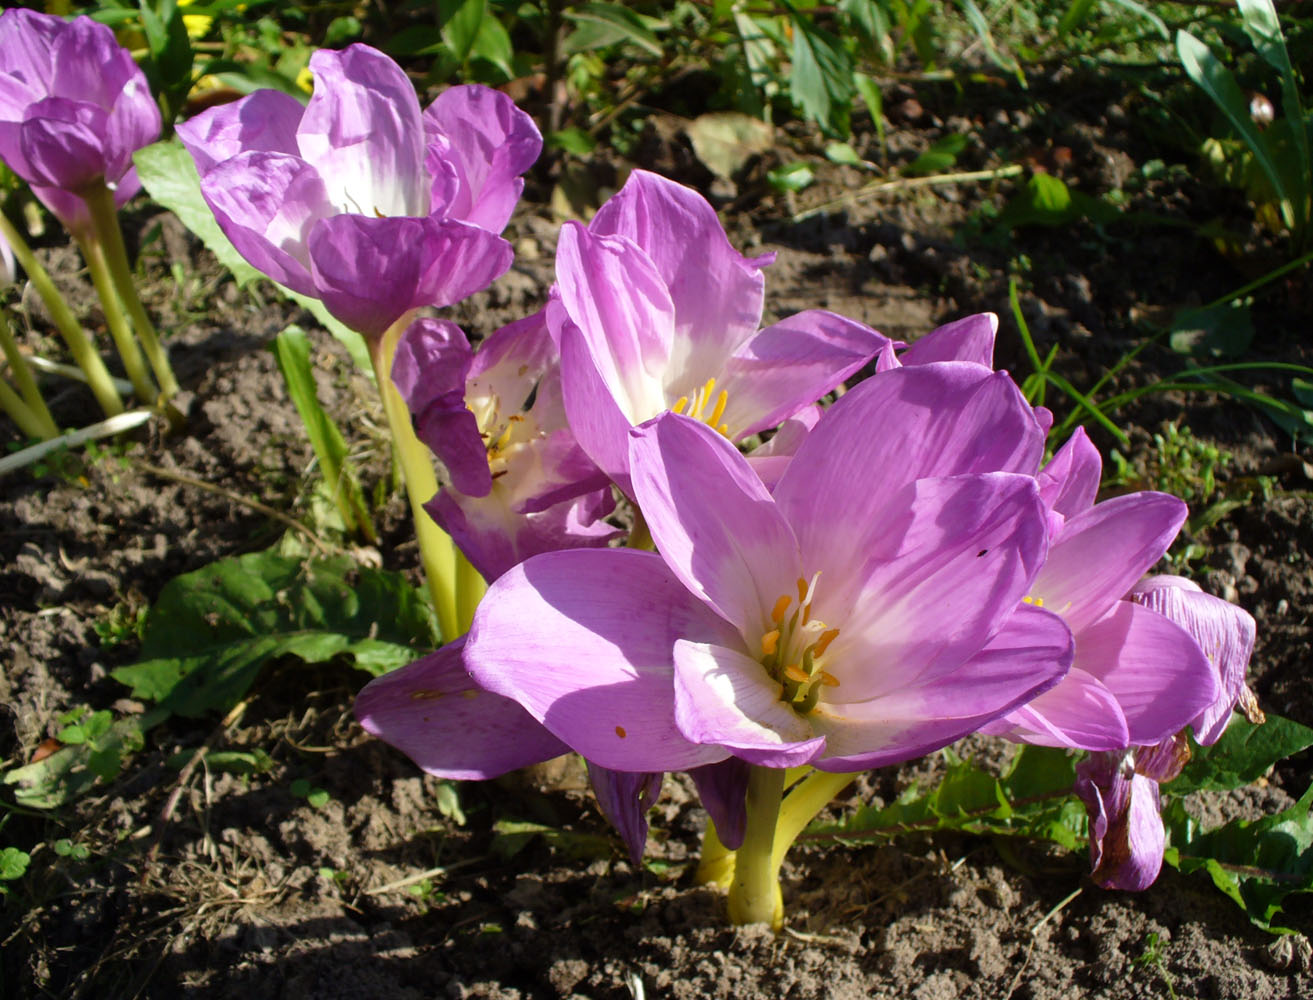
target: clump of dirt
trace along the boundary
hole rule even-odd
[[[1204,996],[1250,1000],[1311,995],[1307,941],[1265,936],[1203,878],[1167,872],[1139,895],[1108,893],[1089,883],[1087,859],[1046,848],[943,835],[866,848],[811,845],[794,850],[785,868],[786,932],[724,926],[724,898],[691,877],[704,816],[684,778],[669,776],[642,867],[626,861],[575,773],[461,786],[459,823],[439,783],[358,729],[349,710],[365,676],[345,667],[282,662],[267,669],[236,720],[168,721],[115,782],[50,815],[9,812],[2,842],[34,846],[31,870],[0,904],[3,982],[15,996],[98,997],[497,998],[1017,998]],[[0,482],[0,649],[0,755],[24,763],[76,705],[140,712],[107,671],[136,657],[134,639],[101,640],[112,611],[144,607],[170,578],[216,559],[269,547],[284,530],[249,501],[298,515],[310,501],[314,461],[267,344],[289,322],[314,323],[263,286],[258,303],[234,285],[169,217],[136,218],[139,233],[160,226],[150,307],[165,321],[189,419],[175,436],[156,428],[83,461]],[[1243,283],[1244,277],[1187,229],[1132,223],[1001,230],[993,221],[1017,184],[910,186],[875,197],[861,191],[868,175],[815,157],[816,137],[797,135],[788,156],[812,156],[820,183],[793,199],[754,184],[717,188],[732,239],[743,252],[778,252],[767,273],[768,319],[815,307],[833,308],[906,341],[973,310],[1002,313],[998,363],[1024,376],[1026,358],[1006,301],[1009,277],[1019,278],[1021,310],[1042,356],[1057,345],[1057,371],[1086,389],[1145,335],[1143,322]],[[1241,502],[1195,538],[1204,552],[1184,566],[1208,588],[1250,609],[1260,624],[1251,682],[1265,708],[1313,726],[1313,688],[1305,682],[1313,511],[1305,464],[1289,460],[1290,442],[1260,414],[1229,398],[1179,393],[1146,396],[1114,417],[1132,435],[1131,466],[1169,421],[1235,456],[1218,472],[1222,491]],[[1189,225],[1233,209],[1229,196],[1180,171],[1133,186],[1146,157],[1124,94],[1061,76],[1021,99],[997,88],[959,94],[928,87],[906,95],[888,155],[905,160],[949,131],[973,137],[961,167],[981,170],[1026,157],[1094,196],[1125,190],[1129,204]],[[542,306],[552,278],[555,224],[546,206],[552,178],[539,175],[510,228],[519,261],[505,278],[452,313],[476,337]],[[330,339],[317,339],[320,396],[349,433],[370,484],[388,479],[388,456],[371,387]],[[1280,810],[1310,783],[1309,760],[1294,758],[1250,791],[1194,799],[1189,807],[1210,824]],[[1311,360],[1297,306],[1309,293],[1305,284],[1261,300],[1255,359]],[[383,565],[414,574],[418,564],[403,502],[392,499],[378,513]],[[1179,372],[1183,359],[1155,345],[1118,374],[1118,390]],[[203,750],[266,751],[270,769],[243,777],[208,767]],[[929,766],[912,764],[864,778],[856,795],[892,797]],[[57,420],[70,426],[95,419],[89,396],[76,389],[54,394]],[[550,826],[555,838],[508,835],[502,820]],[[57,244],[44,251],[79,288],[73,256]],[[165,276],[175,260],[196,280],[188,298]],[[1310,905],[1296,899],[1287,920],[1309,928]],[[99,323],[92,295],[76,298],[89,326]],[[864,156],[882,156],[872,135],[858,138]],[[299,778],[327,795],[295,794]],[[1106,455],[1114,442],[1094,428]]]

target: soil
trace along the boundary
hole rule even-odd
[[[569,761],[491,783],[459,786],[460,818],[443,813],[440,783],[358,728],[350,708],[365,676],[347,666],[270,665],[236,721],[172,719],[154,731],[117,780],[48,815],[7,810],[0,842],[32,851],[31,868],[0,903],[0,997],[163,998],[796,998],[1291,998],[1313,996],[1307,939],[1262,933],[1205,878],[1167,871],[1143,894],[1106,893],[1089,882],[1087,859],[1053,849],[948,835],[911,837],[883,847],[800,846],[785,865],[786,931],[725,926],[723,896],[692,881],[703,815],[684,777],[668,776],[643,867],[625,860]],[[1282,245],[1255,227],[1242,198],[1202,179],[1188,150],[1175,155],[1182,168],[1145,176],[1144,163],[1164,154],[1130,91],[1061,73],[1024,94],[986,83],[959,91],[927,85],[891,101],[887,161],[874,135],[858,136],[858,153],[893,167],[951,131],[972,137],[957,166],[970,171],[1020,161],[1041,165],[1092,196],[1124,191],[1130,208],[1169,220],[1000,230],[989,219],[1019,187],[1016,181],[894,188],[874,197],[860,193],[870,174],[824,160],[816,135],[782,131],[778,150],[726,182],[700,166],[683,136],[655,116],[634,159],[710,194],[741,251],[779,253],[767,273],[768,319],[821,305],[908,340],[970,311],[1000,312],[999,366],[1029,372],[1007,300],[1008,275],[1018,275],[1021,309],[1042,356],[1057,345],[1055,370],[1085,389],[1166,316],[1246,283],[1252,262],[1280,258]],[[173,576],[275,543],[284,528],[246,501],[307,518],[317,471],[267,344],[287,323],[315,324],[266,285],[240,291],[171,218],[138,207],[128,224],[140,244],[149,297],[184,386],[185,427],[171,435],[160,425],[95,455],[0,479],[0,752],[7,767],[27,762],[76,705],[142,712],[107,672],[137,658],[136,638],[96,627],[146,606]],[[1219,494],[1238,503],[1190,539],[1200,547],[1184,570],[1255,615],[1260,634],[1249,680],[1265,709],[1313,726],[1313,685],[1307,683],[1313,508],[1308,465],[1267,417],[1229,397],[1175,393],[1148,395],[1115,415],[1130,435],[1128,489],[1154,484],[1154,436],[1174,421],[1233,456],[1218,467]],[[552,278],[554,173],[539,169],[507,234],[518,251],[515,269],[453,315],[478,336],[539,306]],[[316,334],[320,396],[347,431],[368,485],[387,478],[389,464],[373,390],[329,337]],[[1258,296],[1252,359],[1311,363],[1307,316],[1313,292],[1306,268]],[[1257,786],[1227,795],[1197,796],[1190,806],[1210,824],[1280,810],[1309,786],[1309,754],[1284,761]],[[383,566],[418,573],[404,505],[394,498],[378,510]],[[247,777],[167,763],[200,749],[267,751],[273,768]],[[75,256],[50,233],[42,251],[93,330],[102,323]],[[1178,372],[1184,360],[1159,342],[1117,376],[1118,391]],[[812,161],[819,182],[797,195],[778,195],[763,183],[765,169],[782,158]],[[1215,218],[1242,232],[1252,252],[1228,260],[1192,228]],[[57,421],[71,427],[97,419],[83,390],[51,390]],[[614,188],[626,163],[597,160],[581,173],[598,201]],[[915,763],[863,782],[864,795],[893,796],[920,773]],[[493,829],[505,819],[546,825],[565,835],[516,840]],[[1313,909],[1303,896],[1290,904],[1286,923],[1309,932]],[[298,778],[329,793],[314,803],[292,792]],[[1258,375],[1247,384],[1285,394],[1287,385]],[[86,848],[86,858],[53,849],[61,838]],[[39,308],[31,305],[33,336],[48,336]],[[838,198],[839,205],[795,222],[795,216]],[[1117,442],[1093,427],[1106,456]],[[1060,420],[1070,404],[1049,394]]]

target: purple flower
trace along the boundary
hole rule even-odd
[[[392,377],[413,415],[417,436],[433,450],[445,468],[448,484],[425,507],[486,579],[492,580],[531,555],[568,547],[606,545],[619,531],[601,521],[615,506],[607,479],[580,448],[567,425],[560,397],[559,356],[539,313],[498,330],[474,353],[460,328],[444,320],[420,319],[410,325],[399,342]]]
[[[683,770],[734,758],[777,768],[809,763],[826,770],[851,771],[901,761],[947,744],[1050,687],[1067,671],[1071,636],[1057,615],[1020,604],[1043,560],[1048,538],[1044,509],[1033,475],[1043,444],[1039,427],[1011,381],[976,365],[953,362],[893,371],[859,385],[831,408],[801,444],[772,495],[729,441],[702,422],[668,413],[634,430],[630,458],[636,495],[661,555],[628,550],[555,552],[529,559],[495,583],[476,614],[464,657],[482,687],[515,700],[556,736],[596,763],[621,771]]]
[[[0,14],[0,156],[71,230],[85,229],[91,220],[81,194],[100,180],[114,190],[117,203],[124,202],[140,188],[132,162],[132,153],[158,139],[162,119],[141,70],[107,27],[82,16],[70,21],[15,7]]]
[[[365,336],[376,337],[413,308],[451,304],[486,286],[510,266],[511,247],[498,236],[523,188],[519,175],[534,162],[542,144],[535,125],[502,94],[477,86],[451,88],[422,115],[411,82],[391,59],[366,45],[353,45],[340,52],[320,50],[310,59],[317,86],[306,108],[282,92],[259,91],[235,103],[212,109],[179,126],[178,133],[195,159],[202,178],[202,192],[227,236],[253,266],[295,291],[320,298],[334,315]]]
[[[888,338],[856,322],[823,310],[807,310],[760,331],[764,282],[761,270],[774,256],[747,259],[732,248],[711,206],[694,191],[644,171],[634,171],[622,190],[602,207],[587,228],[572,222],[562,228],[557,253],[557,293],[548,309],[548,324],[561,348],[565,406],[583,449],[628,493],[630,489],[627,430],[669,409],[701,420],[733,441],[774,426],[828,392],[878,353]]]

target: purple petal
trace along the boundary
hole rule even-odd
[[[60,98],[48,98],[28,107],[21,131],[21,160],[12,166],[32,183],[77,192],[106,174],[105,136],[108,128],[108,115],[104,109],[94,104]]]
[[[316,293],[339,320],[369,338],[377,337],[409,310],[427,305],[438,307],[452,304],[487,286],[510,266],[513,251],[504,240],[476,227],[428,218],[394,217],[377,218],[360,215],[336,215],[320,220],[310,232],[308,246]]]
[[[718,838],[725,847],[735,850],[742,844],[746,827],[746,796],[750,764],[737,757],[729,757],[725,761],[691,769],[687,772],[693,778],[701,801],[715,827]]]
[[[455,489],[474,497],[486,496],[492,488],[487,449],[474,414],[465,406],[466,377],[473,360],[473,353],[463,332],[452,322],[422,317],[410,325],[400,337],[393,363],[391,377],[411,413],[416,434],[442,462]]]
[[[760,323],[765,284],[760,268],[770,260],[749,260],[733,249],[713,208],[696,191],[646,171],[634,170],[622,189],[602,206],[588,227],[597,236],[623,236],[644,250],[667,288],[674,307],[678,355],[674,360],[680,370],[691,372],[697,385],[721,371],[727,358],[756,331]],[[655,414],[646,412],[639,420]]]
[[[1175,577],[1157,577],[1142,581],[1131,591],[1130,600],[1158,613],[1183,628],[1197,644],[1212,665],[1218,680],[1218,697],[1190,721],[1197,741],[1203,745],[1211,745],[1221,736],[1229,722],[1233,709],[1246,694],[1245,677],[1256,639],[1256,625],[1252,616],[1241,608],[1219,598],[1203,593],[1190,581]]]
[[[630,463],[635,495],[659,552],[682,582],[727,621],[746,631],[766,632],[769,612],[781,593],[792,593],[801,570],[796,539],[760,480],[733,445],[703,423],[668,412],[631,432]]]
[[[645,847],[648,829],[647,813],[660,797],[663,773],[624,772],[607,769],[587,760],[588,772],[594,793],[602,813],[620,834],[626,846],[631,861],[636,865],[641,863]]]
[[[918,365],[942,361],[958,361],[971,362],[992,369],[995,339],[998,327],[998,317],[992,313],[983,313],[970,316],[939,327],[914,342],[899,358],[902,365]]]
[[[884,506],[906,485],[920,478],[1000,471],[1034,474],[1042,454],[1043,437],[1029,407],[1007,375],[964,363],[944,363],[891,370],[861,383],[838,400],[806,438],[773,493],[797,533],[802,551],[822,565],[844,565],[867,545],[866,537],[884,535]]]
[[[364,729],[405,753],[427,773],[454,779],[486,779],[569,752],[569,748],[549,733],[512,700],[481,690],[464,669],[460,656],[466,641],[463,637],[420,660],[372,680],[358,695],[354,713]]]
[[[781,700],[782,686],[771,678],[762,663],[729,646],[681,639],[675,643],[675,717],[680,730],[693,743],[727,747],[735,756],[761,767],[794,767],[813,761],[825,748],[825,737],[818,736],[809,722]]]
[[[888,343],[888,338],[863,324],[824,310],[806,310],[761,331],[740,347],[725,364],[723,381],[717,385],[728,393],[723,420],[730,438],[735,440],[772,427],[824,395],[862,367]]]
[[[422,216],[428,214],[428,179],[424,169],[423,127],[417,96],[405,73],[386,55],[368,46],[356,43],[339,52],[320,48],[309,60],[316,86],[296,132],[300,155],[318,169],[336,210],[371,216]]]
[[[24,8],[10,8],[0,14],[0,74],[23,88],[24,99],[18,99],[13,92],[0,91],[0,116],[10,120],[21,118],[22,108],[32,100],[51,92],[53,71],[51,55],[56,38],[67,29],[68,21]]]
[[[1187,508],[1181,500],[1164,493],[1142,492],[1113,498],[1070,517],[1056,538],[1030,595],[1045,607],[1063,615],[1076,635],[1106,613],[1166,551],[1186,518]]]
[[[614,500],[609,488],[571,498],[535,511],[521,511],[499,482],[494,482],[492,490],[484,497],[469,496],[451,489],[444,489],[424,506],[430,516],[449,535],[474,567],[487,580],[494,581],[511,568],[535,555],[571,548],[604,548],[623,532],[601,520],[614,510]]]
[[[1101,457],[1083,428],[1079,426],[1071,437],[1053,456],[1040,472],[1038,478],[1042,497],[1050,508],[1068,519],[1087,510],[1094,505],[1101,479]]]
[[[628,550],[575,550],[540,555],[511,569],[494,584],[478,607],[466,649],[466,666],[482,686],[516,700],[551,731],[587,759],[614,770],[649,771],[680,770],[725,759],[726,751],[691,743],[674,724],[673,648],[679,637],[732,642],[734,633],[677,581],[657,554]]]
[[[295,133],[305,110],[304,106],[288,93],[270,89],[261,89],[237,101],[214,107],[176,126],[178,136],[195,161],[199,172],[202,176],[220,162],[249,151],[279,152],[301,158]]]
[[[823,770],[840,772],[862,770],[905,761],[950,744],[1051,688],[1067,673],[1072,657],[1072,637],[1058,616],[1023,605],[983,649],[952,672],[925,683],[916,683],[865,702],[836,704],[829,700],[844,687],[823,689],[822,698],[812,717],[815,729],[827,737],[827,754],[813,765]]]
[[[666,288],[651,260],[636,245],[621,237],[597,237],[576,223],[567,223],[560,232],[557,254],[557,275],[560,304],[570,321],[580,330],[598,372],[630,424],[638,424],[667,408],[661,379],[671,355],[675,312]],[[571,376],[566,373],[567,394]]]
[[[1150,779],[1127,771],[1121,754],[1095,754],[1077,765],[1076,793],[1084,802],[1090,817],[1090,842],[1092,879],[1105,888],[1139,891],[1152,884],[1160,871],[1165,843],[1165,835],[1159,811],[1158,784]]]
[[[1155,744],[1180,730],[1217,700],[1219,688],[1215,670],[1192,637],[1183,629],[1156,612],[1123,600],[1095,623],[1077,632],[1076,666],[1096,677],[1113,692],[1126,718],[1130,744]]]
[[[850,535],[852,547],[845,560],[818,581],[813,616],[841,628],[828,653],[837,665],[825,667],[842,683],[825,694],[828,701],[862,701],[919,683],[924,684],[959,667],[985,645],[1014,612],[1043,561],[1048,534],[1043,509],[1032,477],[996,472],[988,475],[922,480],[904,489],[883,518],[878,531]],[[887,664],[885,670],[869,670],[869,663]]]
[[[440,134],[448,141],[443,156],[457,178],[457,190],[445,202],[448,215],[499,234],[509,220],[524,185],[520,177],[537,160],[542,148],[541,135],[530,117],[505,94],[479,85],[448,87],[422,115],[430,145],[428,159],[434,158],[433,137]]]
[[[313,224],[331,211],[321,178],[315,169],[297,157],[273,152],[248,152],[217,164],[202,177],[201,190],[223,232],[247,261],[264,274],[300,294],[317,295],[310,273],[307,241]]]
[[[1019,742],[1040,746],[1075,748],[1100,751],[1120,750],[1131,743],[1125,718],[1116,696],[1098,678],[1074,666],[1056,686],[998,720],[982,728],[983,732]]]

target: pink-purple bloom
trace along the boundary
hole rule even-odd
[[[446,484],[425,507],[485,579],[492,580],[531,555],[563,548],[605,545],[620,532],[601,520],[615,507],[608,480],[580,448],[568,427],[560,397],[559,356],[539,313],[495,331],[475,353],[457,325],[437,319],[418,319],[402,334],[393,367],[393,379],[411,411],[417,436],[431,448],[444,467]]]
[[[877,354],[890,341],[861,323],[821,310],[807,310],[760,330],[765,285],[762,270],[774,255],[746,258],[733,249],[712,207],[696,192],[640,169],[588,224],[566,223],[558,243],[556,293],[548,309],[548,324],[561,349],[565,407],[578,440],[598,465],[629,493],[628,429],[668,410],[698,418],[734,442],[774,426],[827,393]]]
[[[807,435],[772,493],[722,434],[689,417],[666,413],[633,432],[630,459],[634,490],[660,553],[576,550],[541,555],[511,570],[494,585],[477,612],[464,655],[471,675],[486,689],[516,700],[553,734],[594,762],[623,772],[686,769],[737,758],[757,765],[851,771],[904,760],[947,744],[1022,703],[1060,679],[1070,663],[1072,637],[1058,616],[1022,604],[1047,549],[1046,514],[1033,476],[1042,448],[1042,431],[1010,380],[975,364],[950,363],[891,371],[848,392]]]
[[[108,27],[83,16],[70,21],[16,7],[0,14],[0,159],[32,186],[35,193],[71,230],[82,231],[91,221],[83,196],[90,186],[103,181],[113,192],[120,205],[140,189],[131,154],[159,138],[162,118],[142,72]]]
[[[480,86],[452,87],[422,113],[411,82],[394,62],[377,50],[358,44],[341,51],[319,50],[309,62],[317,84],[307,107],[282,92],[261,90],[235,103],[216,107],[180,125],[177,131],[198,165],[205,197],[226,235],[253,266],[295,291],[317,297],[345,324],[371,338],[379,335],[413,308],[449,305],[485,287],[511,265],[511,247],[499,237],[523,188],[520,175],[535,161],[542,145],[536,126],[505,95]]]

